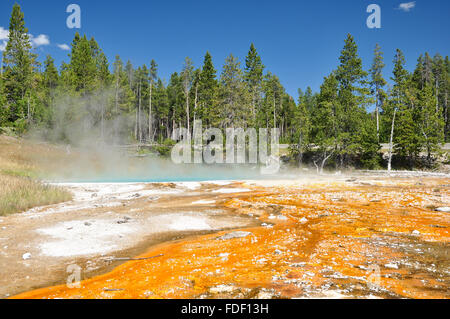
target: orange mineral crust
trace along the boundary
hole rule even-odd
[[[128,261],[106,274],[82,281],[79,288],[70,288],[64,285],[24,293],[14,298],[323,298],[449,298],[450,274],[449,250],[450,238],[450,213],[437,211],[438,207],[449,206],[450,180],[427,178],[418,182],[405,180],[393,182],[376,181],[369,183],[346,182],[318,183],[305,185],[267,186],[242,183],[243,187],[252,188],[251,192],[225,202],[226,207],[233,208],[236,214],[249,214],[260,219],[261,227],[235,230],[190,238],[153,247],[138,258],[154,258]]]

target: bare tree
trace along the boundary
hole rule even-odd
[[[393,141],[394,133],[395,121],[397,109],[395,108],[394,107],[394,112],[392,122],[390,140],[389,147],[388,168],[388,172],[391,172],[392,167],[391,167],[393,148]]]
[[[153,139],[154,134],[153,129],[153,119],[152,98],[152,92],[154,83],[157,78],[157,65],[156,63],[153,59],[150,64],[150,70],[149,77],[150,81],[149,90],[149,106],[148,133],[148,137],[150,142],[153,142],[154,138]]]
[[[185,96],[186,104],[186,115],[187,127],[187,131],[190,132],[190,120],[189,99],[189,94],[192,86],[193,78],[193,65],[192,60],[188,57],[186,57],[185,60],[182,73],[181,75],[182,77],[183,92]]]

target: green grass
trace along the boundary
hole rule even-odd
[[[22,212],[34,207],[58,203],[70,200],[72,196],[69,192],[61,188],[49,185],[23,177],[17,177],[0,175],[0,216],[3,216],[15,213]]]
[[[16,177],[32,178],[36,178],[37,176],[38,175],[34,172],[30,170],[26,169],[0,169],[0,175],[4,175]]]
[[[56,152],[55,150],[29,143],[17,138],[8,136],[0,136],[0,216],[4,216],[25,211],[34,207],[54,204],[66,201],[71,200],[72,196],[70,192],[62,188],[45,184],[37,180],[38,173],[42,168],[33,161],[33,156],[47,156]]]

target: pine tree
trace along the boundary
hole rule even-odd
[[[60,82],[59,78],[59,74],[57,69],[54,63],[54,59],[48,54],[44,63],[44,71],[41,77],[40,89],[38,90],[41,92],[42,96],[43,109],[45,114],[41,114],[48,124],[52,115],[51,113],[53,109],[53,104],[58,86]]]
[[[168,84],[159,78],[156,61],[151,60],[149,68],[145,65],[135,69],[129,60],[125,66],[118,55],[115,60],[111,75],[107,57],[96,40],[76,33],[74,37],[68,63],[63,62],[58,70],[52,57],[46,56],[43,71],[38,71],[40,65],[32,49],[20,5],[13,6],[9,29],[10,34],[0,75],[0,125],[13,125],[20,131],[31,125],[44,125],[50,128],[82,126],[82,130],[101,129],[101,135],[106,138],[111,135],[115,143],[131,139],[134,128],[135,141],[148,141],[169,144],[168,138],[177,139],[175,129],[186,125],[191,130],[192,120],[202,119],[206,127],[276,127],[280,129],[282,142],[291,144],[290,150],[300,164],[311,159],[320,173],[328,165],[378,168],[380,160],[380,141],[390,141],[388,167],[390,171],[394,152],[397,163],[408,163],[410,168],[422,163],[421,155],[425,153],[429,167],[440,152],[441,143],[450,138],[450,112],[448,102],[450,87],[450,60],[437,54],[432,58],[427,52],[420,56],[414,72],[410,74],[405,68],[405,60],[402,52],[397,49],[394,60],[393,87],[384,93],[386,82],[383,77],[384,62],[380,46],[376,45],[368,81],[354,38],[348,35],[340,55],[338,68],[325,78],[319,93],[313,93],[310,87],[299,93],[298,103],[287,93],[276,75],[265,71],[260,56],[252,43],[245,61],[244,71],[236,57],[231,54],[226,58],[219,81],[209,51],[205,55],[202,68],[194,70],[191,59],[187,58],[180,73],[173,73]],[[56,131],[57,141],[74,141],[67,130]],[[375,113],[367,110],[369,105],[375,105]],[[106,134],[111,129],[115,134]]]
[[[212,126],[217,124],[217,108],[216,110],[218,87],[218,83],[216,77],[216,71],[212,62],[212,57],[208,51],[205,56],[203,65],[202,70],[200,76],[200,80],[198,89],[199,101],[199,110],[200,116],[204,123],[208,126]]]
[[[43,75],[44,87],[51,90],[56,88],[58,86],[59,80],[59,76],[58,71],[54,63],[54,59],[49,55],[48,54],[44,63],[45,70]]]
[[[130,115],[135,104],[135,96],[129,84],[128,77],[123,65],[121,58],[117,55],[113,64],[114,98],[114,102],[113,115],[114,119],[113,123],[114,127],[114,142],[117,143],[121,142],[121,137],[128,135],[129,126],[127,122],[128,115]]]
[[[145,102],[148,97],[149,99],[149,84],[148,80],[149,76],[149,71],[145,65],[144,65],[136,70],[134,77],[135,83],[135,87],[137,99],[136,112],[136,119],[135,136],[137,140],[141,143],[143,142],[145,137],[145,133],[148,132],[148,128],[146,126],[148,122],[146,119],[146,115],[144,112],[144,105],[149,105]]]
[[[319,173],[322,173],[326,163],[335,152],[337,145],[337,124],[338,118],[336,115],[336,110],[339,109],[339,102],[338,97],[339,83],[334,72],[324,79],[324,82],[321,86],[319,95],[317,99],[317,106],[311,114],[311,140],[317,148],[317,156],[313,158],[313,162]]]
[[[310,99],[311,89],[312,88],[308,87],[305,94],[300,88],[298,91],[299,96],[298,103],[294,113],[294,121],[290,124],[294,126],[294,134],[292,143],[298,143],[296,149],[293,149],[293,154],[297,156],[299,165],[301,165],[303,161],[303,154],[308,148],[310,140],[311,128],[311,113],[309,112],[315,111],[314,103]]]
[[[157,116],[156,120],[158,124],[158,141],[161,142],[164,136],[168,138],[170,137],[169,112],[169,103],[168,90],[161,79],[156,82],[155,93],[155,109]]]
[[[154,140],[154,131],[153,126],[154,122],[153,111],[153,88],[157,79],[157,70],[158,66],[155,61],[155,60],[152,59],[150,64],[149,77],[150,84],[149,86],[150,90],[149,95],[149,125],[148,123],[149,131],[148,130],[149,141],[152,143]]]
[[[445,90],[443,94],[443,109],[445,125],[445,138],[446,142],[450,141],[450,108],[449,104],[450,86],[450,62],[448,56],[446,56],[445,61],[446,76],[445,83]]]
[[[432,154],[436,152],[440,149],[440,144],[444,142],[444,122],[442,118],[442,114],[439,110],[436,110],[436,103],[437,99],[434,93],[434,89],[431,84],[427,83],[424,89],[419,92],[419,96],[421,116],[420,126],[421,132],[424,138],[424,144],[427,155],[428,166],[432,164]]]
[[[82,37],[77,33],[72,44],[72,50],[70,56],[71,60],[69,66],[70,74],[71,72],[70,79],[71,83],[74,90],[83,94],[86,94],[94,90],[97,72],[97,68],[92,49],[92,41],[87,40],[86,36]]]
[[[446,104],[448,99],[450,75],[447,69],[446,61],[440,54],[436,54],[433,59],[433,72],[435,80],[434,88],[435,92],[436,100],[436,112],[440,112],[442,114],[442,118],[444,122],[444,136],[447,136],[447,123],[448,121],[447,106]]]
[[[345,161],[352,157],[357,156],[361,146],[359,142],[361,139],[359,135],[362,131],[361,126],[363,122],[363,117],[366,112],[365,107],[370,102],[367,97],[369,92],[365,86],[367,73],[362,68],[362,61],[358,54],[357,46],[352,36],[348,34],[344,47],[339,58],[340,64],[336,72],[336,79],[339,83],[339,102],[335,112],[337,120],[337,136],[338,150],[341,168]]]
[[[168,91],[169,105],[171,113],[172,125],[172,135],[175,139],[179,138],[174,134],[176,128],[181,128],[185,125],[181,124],[185,121],[185,97],[183,92],[183,88],[182,79],[181,75],[176,72],[172,74],[170,82],[167,88]],[[212,119],[211,115],[206,119]]]
[[[181,73],[182,86],[185,99],[186,103],[185,104],[186,115],[187,131],[190,132],[190,107],[189,100],[193,79],[193,71],[194,69],[192,61],[189,57],[186,57],[184,62],[183,69]]]
[[[385,97],[385,93],[382,88],[386,85],[386,81],[383,77],[382,72],[385,65],[383,62],[383,54],[379,45],[377,43],[374,52],[374,57],[371,69],[370,68],[371,80],[370,84],[372,88],[372,93],[375,97],[376,109],[375,108],[376,116],[376,121],[377,137],[378,143],[380,140],[380,119],[379,121],[380,113],[380,108],[382,107],[383,101]]]
[[[110,86],[111,82],[111,75],[109,69],[109,64],[106,55],[102,52],[100,52],[97,58],[97,79],[101,88],[106,88]]]
[[[243,78],[243,73],[240,67],[240,63],[236,57],[231,54],[226,59],[220,79],[219,105],[220,121],[220,125],[222,128],[233,127],[243,128],[246,126],[248,119],[248,115],[246,112],[246,108],[248,105],[248,95],[245,89]]]
[[[126,64],[125,69],[127,76],[129,84],[129,86],[131,89],[134,81],[134,69],[132,64],[130,60],[128,60]]]
[[[431,58],[428,52],[426,52],[425,55],[423,63],[423,77],[425,84],[429,84],[434,85],[433,65],[432,59]]]
[[[278,77],[270,72],[264,77],[263,85],[263,89],[264,97],[263,101],[262,106],[257,113],[257,120],[256,124],[260,127],[264,127],[268,128],[271,127],[276,128],[278,124],[279,111],[281,111],[284,94],[285,94],[284,89],[281,84]]]
[[[7,105],[9,105],[9,109],[6,113],[6,120],[12,122],[23,119],[27,116],[30,121],[30,104],[31,92],[36,64],[35,60],[36,56],[31,53],[31,45],[28,33],[28,29],[25,27],[24,16],[20,6],[16,3],[13,7],[9,28],[9,39],[5,50],[3,54],[4,72],[3,76],[4,82],[4,92]]]
[[[412,168],[415,160],[419,154],[422,147],[422,137],[419,133],[420,131],[415,121],[415,114],[417,110],[414,104],[411,106],[414,96],[409,89],[414,81],[407,71],[404,67],[405,63],[405,59],[401,50],[397,49],[394,61],[394,67],[392,80],[395,82],[391,92],[390,111],[392,115],[396,112],[397,116],[394,132],[394,144],[395,154],[403,158],[408,159],[409,167]]]
[[[257,113],[261,103],[261,95],[263,79],[263,74],[265,66],[263,65],[260,57],[256,50],[254,44],[252,43],[245,61],[245,69],[244,78],[246,82],[248,90],[250,94],[251,98],[251,113],[253,118],[253,122],[257,121],[256,120]]]
[[[4,89],[4,84],[2,79],[0,77],[0,127],[4,125],[7,120],[8,113],[7,112],[6,97],[3,93]]]
[[[200,115],[201,117],[201,114],[199,114],[199,89],[201,77],[201,69],[195,69],[193,73],[193,79],[190,102],[191,100],[191,108],[193,111],[193,121],[195,122]]]
[[[423,89],[425,85],[424,74],[424,70],[423,65],[424,67],[423,59],[423,55],[421,54],[417,60],[417,64],[412,76],[413,83],[415,83],[418,90],[422,90]]]

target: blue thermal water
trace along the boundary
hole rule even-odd
[[[100,171],[81,171],[65,174],[66,176],[55,177],[51,179],[57,182],[92,183],[124,183],[147,182],[171,182],[200,181],[240,180],[258,179],[267,178],[267,176],[261,176],[259,167],[246,165],[238,166],[202,165],[198,166],[180,165],[169,165],[165,166],[151,167],[151,169],[132,169],[130,170],[119,167],[115,170],[111,169]]]

